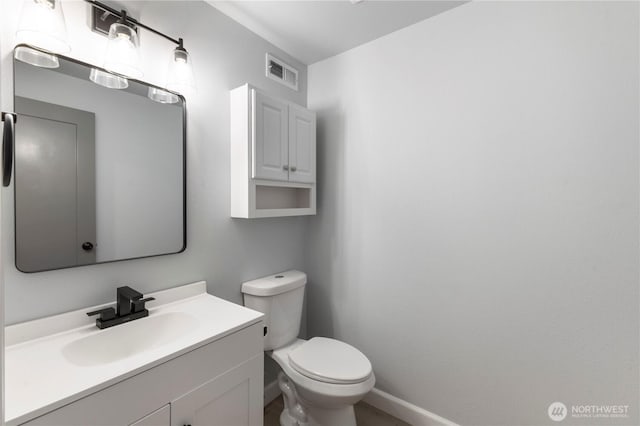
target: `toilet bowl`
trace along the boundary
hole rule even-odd
[[[374,386],[375,378],[371,364],[364,354],[353,346],[335,339],[316,337],[306,340],[298,339],[306,275],[299,271],[289,271],[244,283],[242,287],[245,306],[265,313],[265,351],[282,369],[277,382],[284,396],[285,407],[280,417],[281,426],[356,426],[353,405],[363,398]]]
[[[294,401],[289,401],[289,407],[299,403],[307,417],[306,422],[309,426],[328,425],[356,426],[353,405],[362,399],[375,385],[375,377],[371,369],[371,364],[363,354],[351,346],[337,340],[317,337],[307,341],[299,339],[284,347],[266,353],[276,361],[295,388]],[[297,423],[280,423],[286,426]]]

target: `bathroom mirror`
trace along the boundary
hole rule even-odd
[[[54,56],[21,44],[16,47],[14,61],[14,104],[17,115],[15,135],[15,231],[16,265],[21,272],[34,272],[182,252],[186,246],[185,187],[185,105],[182,97],[143,82],[117,76],[97,67],[58,55]]]

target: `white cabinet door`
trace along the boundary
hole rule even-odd
[[[146,416],[132,424],[129,426],[170,426],[170,404],[166,404],[166,405],[159,409]]]
[[[262,398],[263,376],[263,355],[255,357],[239,366],[208,382],[171,403],[171,426],[257,426],[263,424],[263,407]]]
[[[288,170],[289,166],[288,161],[289,154],[288,149],[288,108],[287,104],[256,91],[252,90],[253,117],[252,136],[253,171],[252,178],[287,181],[289,175]]]
[[[289,105],[289,178],[290,181],[306,183],[314,183],[316,179],[315,171],[316,169],[316,118],[315,113],[306,109],[297,106]]]

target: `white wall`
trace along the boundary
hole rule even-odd
[[[187,96],[187,250],[181,254],[40,273],[25,274],[15,270],[13,243],[13,213],[3,205],[3,243],[5,251],[6,309],[8,324],[114,300],[117,285],[128,284],[144,293],[202,279],[208,281],[208,292],[241,304],[240,285],[242,281],[290,268],[304,269],[304,250],[307,218],[234,220],[229,217],[229,90],[248,81],[276,95],[301,104],[306,103],[306,67],[203,2],[162,1],[125,3],[126,7],[140,11],[136,18],[171,35],[184,38],[186,47],[192,55],[198,88],[197,93]],[[81,1],[64,1],[63,5],[73,49],[71,56],[99,65],[106,38],[90,32],[87,26],[86,3]],[[1,76],[1,110],[12,110],[12,49],[20,2],[16,0],[3,0],[1,31],[2,41]],[[150,33],[142,31],[140,38],[146,82],[164,85],[164,75],[173,45]],[[301,69],[301,90],[295,92],[264,77],[264,56],[269,50]],[[13,187],[2,190],[5,197],[13,198]]]
[[[567,419],[563,424],[638,424],[639,224],[639,6],[637,2],[473,2],[309,67],[309,107],[318,111],[319,181],[318,216],[310,220],[308,318],[311,335],[333,335],[359,347],[372,360],[379,388],[451,420],[470,425],[552,425],[546,409],[553,400],[570,404],[629,404],[629,419]]]
[[[182,107],[178,104],[160,104],[140,95],[119,90],[107,89],[88,80],[17,62],[14,71],[21,74],[15,78],[15,91],[20,96],[95,113],[95,190],[96,226],[95,255],[98,262],[178,252],[183,248],[183,146]]]

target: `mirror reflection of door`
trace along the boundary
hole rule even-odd
[[[16,131],[15,207],[16,211],[16,263],[18,268],[25,273],[95,263],[97,246],[96,241],[95,146],[95,117],[93,113],[16,96],[15,107],[22,125]]]

